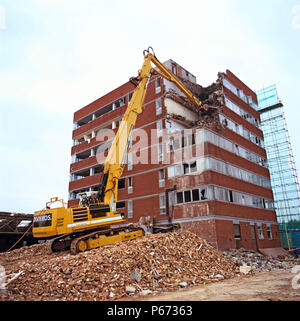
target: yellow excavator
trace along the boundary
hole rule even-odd
[[[37,211],[34,214],[33,228],[33,237],[42,239],[51,238],[50,243],[51,251],[55,252],[70,249],[71,254],[74,254],[105,245],[137,238],[144,235],[144,229],[131,224],[127,225],[125,220],[123,214],[113,211],[114,205],[117,201],[118,181],[122,175],[126,161],[132,133],[136,123],[138,115],[142,113],[143,109],[143,105],[149,82],[152,76],[157,74],[166,79],[174,83],[185,95],[200,108],[208,109],[182,82],[157,59],[151,46],[150,47],[142,53],[144,53],[144,62],[142,68],[139,72],[137,77],[129,79],[136,86],[128,107],[123,116],[121,123],[107,155],[104,165],[102,182],[96,195],[90,196],[84,193],[80,195],[80,202],[78,207],[69,208],[64,205],[64,201],[56,197],[51,199],[46,205],[45,210]],[[50,205],[55,202],[61,202],[61,206],[56,208],[51,208]],[[151,62],[158,68],[153,69]]]

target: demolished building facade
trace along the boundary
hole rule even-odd
[[[137,120],[136,128],[145,130],[149,138],[155,136],[155,141],[151,140],[142,149],[148,151],[149,163],[135,163],[132,159],[142,151],[131,150],[128,155],[128,162],[119,183],[117,210],[124,213],[128,223],[136,223],[149,217],[158,224],[167,222],[169,216],[184,229],[191,231],[206,239],[220,249],[236,248],[243,247],[247,249],[272,248],[281,247],[276,216],[273,206],[273,195],[271,187],[263,134],[259,128],[260,117],[256,109],[257,99],[256,94],[231,72],[219,73],[217,81],[210,86],[204,88],[198,84],[195,76],[172,60],[163,63],[206,105],[211,107],[208,111],[200,110],[183,95],[173,84],[157,75],[152,76],[145,99],[143,112]],[[70,167],[69,200],[68,205],[75,206],[79,203],[78,195],[82,192],[97,191],[101,180],[103,165],[97,162],[97,153],[103,142],[97,139],[97,133],[103,129],[110,129],[116,132],[134,90],[134,85],[128,82],[74,113],[73,147],[71,151],[72,159]],[[150,157],[154,153],[157,160],[154,164]]]

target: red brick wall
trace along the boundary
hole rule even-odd
[[[74,122],[77,121],[82,118],[91,113],[92,113],[114,101],[130,92],[130,91],[134,90],[134,86],[129,82],[128,82],[108,93],[95,101],[80,109],[74,113]]]
[[[240,222],[241,240],[242,247],[249,250],[252,249],[254,249],[252,243],[251,226],[249,222]]]
[[[210,219],[210,220],[199,221],[187,222],[180,223],[181,227],[183,231],[190,231],[196,234],[202,238],[206,240],[212,245],[216,247],[218,246],[217,243],[217,235],[218,231],[216,229],[216,223],[214,219]]]
[[[236,246],[234,235],[233,225],[232,221],[219,220],[215,220],[217,239],[217,248],[221,250],[233,248],[237,247]]]
[[[226,73],[226,78],[233,84],[237,87],[243,90],[243,91],[247,96],[251,96],[254,102],[257,103],[257,97],[255,92],[253,91],[245,84],[235,75],[229,70],[227,68]]]

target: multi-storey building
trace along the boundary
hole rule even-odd
[[[186,85],[203,99],[213,100],[216,95],[221,103],[214,117],[200,113],[182,97],[174,85],[156,75],[151,78],[145,100],[143,113],[139,116],[135,128],[144,130],[148,137],[146,145],[137,152],[134,148],[134,136],[132,143],[133,147],[128,156],[128,162],[119,183],[117,210],[124,213],[128,223],[139,221],[141,217],[150,216],[157,222],[166,222],[168,214],[185,229],[196,233],[210,242],[220,249],[243,247],[249,249],[273,248],[280,247],[280,241],[276,216],[273,206],[273,195],[271,187],[263,134],[259,128],[260,116],[256,109],[257,95],[229,70],[219,75],[218,82],[205,89],[196,83],[196,77],[170,59],[165,64],[171,71],[184,81]],[[70,168],[69,199],[69,206],[78,205],[78,193],[98,190],[102,175],[102,165],[98,163],[96,154],[101,150],[102,141],[96,140],[99,130],[106,128],[116,132],[134,90],[134,86],[128,82],[74,113],[72,160]],[[146,153],[147,163],[135,163],[134,159],[139,158],[141,153]]]

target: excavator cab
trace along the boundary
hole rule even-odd
[[[70,249],[72,254],[80,252],[106,244],[109,244],[142,236],[144,235],[144,231],[140,229],[132,227],[122,227],[125,222],[124,213],[113,212],[108,204],[101,203],[97,201],[92,202],[90,196],[86,195],[81,195],[81,201],[79,207],[68,208],[64,205],[64,201],[57,198],[52,198],[46,205],[45,209],[34,212],[33,237],[45,239],[56,237],[49,242],[50,250],[54,252]],[[54,208],[49,207],[52,203],[57,201],[61,203],[61,206]]]

